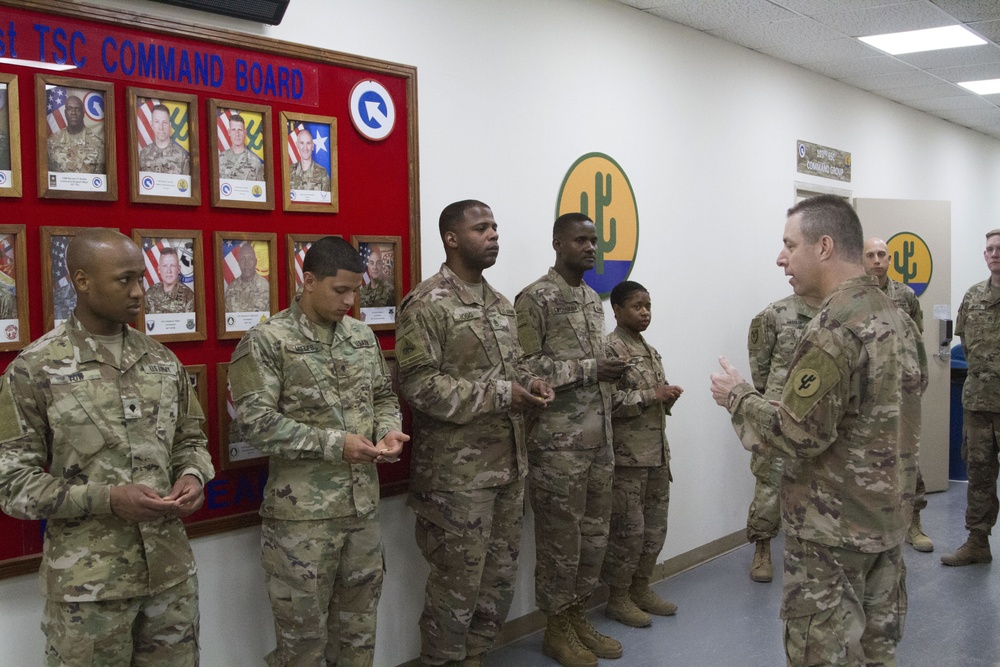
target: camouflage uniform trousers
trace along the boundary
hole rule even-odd
[[[196,667],[199,663],[199,618],[197,577],[192,575],[180,583],[152,596],[93,602],[77,602],[45,601],[42,629],[46,636],[46,667]]]
[[[457,661],[489,651],[506,618],[513,598],[524,508],[524,481],[518,480],[502,486],[467,491],[413,493],[410,503],[417,513],[415,533],[417,544],[431,568],[426,585],[424,609],[419,622],[421,633],[421,660],[427,664],[439,664],[449,661]]]
[[[380,541],[378,511],[360,517],[352,516],[321,520],[282,520],[263,518],[262,523],[262,564],[267,576],[268,592],[274,617],[277,646],[265,659],[270,666],[294,667],[324,665],[371,666],[374,657],[377,609],[384,574],[382,545]]]
[[[997,482],[1000,471],[1000,446],[1000,413],[964,410],[963,415],[963,430],[962,457],[967,465],[968,478],[966,524],[968,530],[979,530],[989,535],[998,518],[998,507]]]
[[[780,499],[780,485],[784,467],[784,460],[778,455],[752,453],[749,467],[755,478],[754,495],[748,512],[746,534],[749,542],[773,539],[779,531],[781,522]]]
[[[612,588],[629,588],[634,577],[648,580],[652,576],[656,560],[664,545],[668,524],[669,492],[671,479],[669,465],[654,467],[633,467],[615,466],[614,473],[609,543],[600,578]]]
[[[613,459],[610,445],[601,448],[579,451],[529,450],[529,496],[534,515],[536,550],[535,582],[536,604],[545,615],[560,614],[576,602],[584,600],[597,588],[607,546],[612,503]]]
[[[896,647],[901,639],[907,609],[906,570],[900,545],[879,553],[866,553],[829,546],[786,535],[784,557],[784,584],[781,616],[784,620],[784,643],[789,667],[823,666],[896,666]]]

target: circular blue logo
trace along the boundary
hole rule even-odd
[[[103,185],[103,180],[102,178],[98,176],[99,177],[94,177],[92,180],[92,184],[95,189],[100,189]]]
[[[221,187],[221,191],[223,195],[229,197],[232,193],[232,188],[231,184],[227,183],[223,183]]]
[[[155,182],[152,176],[145,176],[141,181],[142,187],[147,190],[151,190],[154,186]]]
[[[0,185],[5,184],[7,180],[7,178],[6,174],[1,171],[0,172]]]

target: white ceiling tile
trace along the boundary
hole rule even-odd
[[[992,20],[1000,20],[1000,4],[995,0],[931,0],[934,4],[960,21],[965,22],[970,22]]]
[[[714,36],[754,49],[758,49],[797,43],[831,41],[844,36],[826,26],[811,19],[803,17],[763,24],[741,25],[709,31]]]
[[[914,69],[910,71],[860,77],[854,77],[842,79],[845,83],[870,91],[875,91],[912,86],[929,85],[940,82],[937,78],[925,72]]]
[[[927,71],[928,72],[945,80],[957,83],[959,82],[983,80],[1000,78],[1000,62],[994,62],[994,63],[956,67],[939,68]]]
[[[846,60],[884,55],[879,51],[853,38],[842,38],[828,41],[795,43],[759,49],[764,53],[783,60],[797,64],[801,64],[837,60]]]
[[[942,68],[986,64],[1000,62],[1000,48],[993,43],[969,47],[948,49],[894,56],[916,67],[927,70]]]
[[[1000,20],[988,21],[972,23],[968,24],[968,27],[984,38],[991,41],[995,44],[1000,43]]]
[[[916,0],[910,2],[846,11],[835,11],[827,13],[816,14],[813,18],[847,35],[856,37],[953,25],[960,23],[927,0]],[[837,7],[837,3],[831,2],[830,7]]]
[[[920,110],[931,112],[953,109],[980,109],[994,107],[991,104],[978,95],[970,94],[964,95],[908,100],[908,105]]]
[[[879,90],[877,94],[892,100],[907,104],[918,101],[959,96],[969,92],[953,84],[944,82],[938,83]]]
[[[830,77],[841,80],[861,77],[904,72],[917,72],[917,69],[890,56],[883,55],[866,58],[811,63],[807,63],[807,68]]]
[[[709,1],[671,0],[672,1],[649,10],[651,14],[704,31],[750,24],[769,22],[796,18],[796,14],[777,6],[766,0],[715,0]]]
[[[772,0],[775,4],[807,16],[812,16],[822,13],[829,13],[834,6],[838,11],[843,11],[882,6],[896,2],[901,2],[905,0],[835,0],[835,4],[830,0]]]

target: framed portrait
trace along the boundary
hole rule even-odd
[[[161,342],[196,340],[206,340],[205,309],[205,291],[203,265],[202,232],[198,230],[168,230],[134,229],[131,236],[143,253],[145,263],[143,308],[137,327]]]
[[[70,240],[83,228],[75,227],[50,227],[42,226],[40,232],[42,261],[43,313],[44,331],[49,331],[69,318],[76,304],[76,293],[66,263],[66,253]]]
[[[130,201],[136,203],[149,203],[197,205],[201,202],[197,96],[130,87],[127,90]]]
[[[271,124],[272,120],[270,106],[208,99],[208,109],[209,135],[209,151],[212,206],[274,210],[274,189]]]
[[[28,309],[28,289],[25,246],[26,238],[24,225],[0,225],[0,352],[18,350],[26,346],[30,339]]]
[[[39,197],[99,200],[117,200],[117,175],[115,159],[114,89],[111,83],[35,74],[37,170]]]
[[[239,338],[254,325],[262,322],[277,311],[277,288],[276,233],[214,232],[215,281],[217,334],[218,339]]]
[[[299,294],[304,281],[302,268],[305,255],[312,243],[326,236],[335,236],[343,238],[339,235],[315,234],[286,234],[287,274],[288,278],[287,291],[289,304]]]
[[[18,79],[16,75],[0,73],[0,197],[22,197],[22,176],[21,165]]]
[[[207,417],[209,413],[207,401],[207,365],[203,364],[197,364],[195,365],[185,365],[184,368],[188,379],[190,390],[197,399],[206,418],[202,424],[202,430],[208,438],[208,421]]]
[[[367,263],[359,296],[355,305],[355,316],[375,330],[389,330],[395,328],[396,312],[402,297],[402,283],[401,264],[398,260],[401,256],[401,236],[352,236],[352,243]]]
[[[282,153],[282,190],[285,211],[300,211],[334,213],[338,212],[337,118],[324,116],[292,113],[283,111],[280,115],[281,127],[286,146]]]
[[[228,372],[229,362],[217,363],[218,424],[219,428],[220,456],[220,468],[224,470],[261,464],[266,460],[266,456],[247,442],[236,418],[235,406],[232,400],[228,379]]]

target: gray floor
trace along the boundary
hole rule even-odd
[[[601,660],[602,665],[618,667],[764,667],[785,665],[778,612],[781,590],[780,578],[769,584],[753,583],[747,576],[753,548],[749,545],[655,585],[656,592],[680,605],[676,617],[654,619],[652,628],[632,629],[605,618],[599,609],[588,614],[597,629],[622,641],[625,653],[620,660]],[[898,654],[900,667],[1000,667],[1000,577],[992,572],[994,564],[951,568],[941,565],[939,555],[955,550],[965,539],[964,519],[966,484],[952,481],[948,491],[929,495],[927,508],[921,516],[926,533],[935,541],[934,553],[919,553],[904,545],[910,608]],[[489,667],[526,667],[557,664],[541,654],[542,636],[540,632],[491,653],[485,664]],[[773,544],[776,576],[780,573],[780,539]],[[1000,542],[994,535],[990,543],[1000,559]]]

